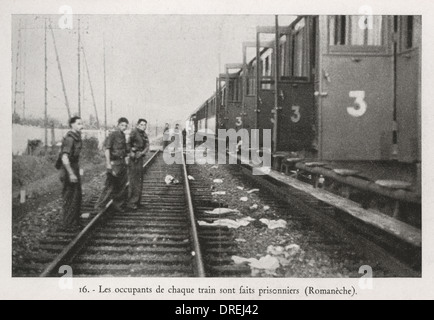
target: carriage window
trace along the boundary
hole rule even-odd
[[[265,74],[263,75],[268,75],[269,73],[269,57],[266,57],[265,60],[265,66],[264,70],[265,68]]]
[[[262,76],[261,83],[261,89],[266,90],[272,90],[273,88],[272,81],[273,81],[272,77],[274,73],[273,68],[272,61],[273,49],[269,48],[262,55],[260,60],[260,64],[261,70],[259,70],[259,72]]]
[[[230,79],[229,82],[229,93],[228,91],[229,96],[228,97],[229,101],[239,101],[240,91],[239,80],[238,78],[236,79]]]
[[[247,95],[255,95],[256,93],[256,79],[254,78],[248,78],[247,85]]]
[[[410,16],[407,19],[407,29],[406,36],[407,34],[406,48],[412,48],[413,46],[413,18],[414,17]]]
[[[383,24],[383,16],[373,16],[369,17],[363,16],[347,16],[337,15],[335,16],[331,16],[329,20],[329,31],[330,45],[335,46],[381,46],[383,43],[382,37],[383,29],[382,22]]]
[[[254,65],[250,67],[249,66],[247,73],[246,86],[247,84],[246,93],[248,95],[255,95],[256,93],[256,72],[255,65]]]
[[[308,62],[307,45],[305,27],[305,19],[302,19],[295,25],[293,30],[291,59],[292,63],[292,76],[297,77],[308,77]]]
[[[402,51],[414,48],[419,46],[420,34],[421,29],[419,25],[420,21],[417,16],[400,16],[400,27],[401,31],[400,32],[401,36],[400,43],[400,50]]]
[[[287,35],[285,35],[281,37],[280,42],[280,68],[280,76],[286,77],[289,76],[289,69],[287,51],[288,42],[287,39]]]

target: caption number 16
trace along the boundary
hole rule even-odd
[[[355,101],[354,101],[357,106],[358,107],[350,106],[352,107],[347,107],[347,111],[350,115],[354,117],[358,117],[363,116],[367,109],[367,105],[364,99],[365,99],[365,91],[350,91],[349,93],[349,97],[354,98],[355,98]]]

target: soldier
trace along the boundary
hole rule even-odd
[[[174,152],[179,152],[180,149],[182,144],[182,137],[181,132],[179,126],[179,124],[177,123],[174,128],[172,141],[174,141],[175,142],[174,147],[175,145],[173,153]]]
[[[118,120],[118,125],[116,130],[110,133],[105,142],[105,153],[107,176],[104,188],[95,206],[96,209],[103,209],[110,199],[114,199],[112,206],[115,211],[124,212],[122,206],[125,202],[127,194],[126,186],[128,178],[127,172],[128,158],[128,149],[124,132],[128,127],[128,120],[123,117]]]
[[[55,165],[60,169],[60,179],[63,184],[62,196],[63,200],[63,224],[65,229],[70,229],[74,230],[80,228],[79,221],[81,207],[82,195],[79,162],[79,158],[82,146],[81,133],[83,126],[81,118],[76,116],[69,119],[69,125],[71,129],[66,135],[63,140],[59,157],[60,161],[61,162]]]
[[[185,127],[182,131],[182,136],[183,146],[185,149],[186,145],[186,138],[187,134],[186,129]]]
[[[127,206],[130,209],[135,210],[141,206],[140,203],[142,193],[143,171],[143,167],[144,157],[146,153],[149,149],[149,140],[147,135],[145,131],[147,126],[147,121],[144,119],[139,119],[136,128],[131,131],[129,144],[130,154],[129,177],[129,198]]]

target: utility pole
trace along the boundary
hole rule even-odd
[[[81,116],[81,91],[80,93],[81,88],[80,73],[81,73],[80,62],[81,57],[80,56],[80,42],[81,44],[80,35],[80,19],[78,19],[78,36],[77,49],[78,67],[78,114],[80,118]]]
[[[113,102],[111,99],[110,104],[110,122],[112,125],[113,121]]]
[[[85,53],[84,46],[82,46],[84,60],[87,73],[88,77],[89,84],[94,107],[95,111],[95,115],[97,123],[97,128],[100,129],[100,124],[98,116],[97,108],[92,85],[89,72],[87,60]]]
[[[51,21],[50,23],[50,29],[53,41],[56,57],[58,68],[61,80],[62,87],[64,95],[66,108],[67,108],[68,118],[71,118],[69,103],[66,92],[63,76],[61,66],[59,57],[58,53],[55,39],[54,32],[51,25]]]
[[[23,98],[23,108],[22,119],[26,118],[25,117],[25,94],[26,76],[26,47],[27,37],[26,26],[26,22],[24,22],[24,31],[23,54],[23,64],[22,62],[23,68],[23,86],[22,90]]]
[[[44,118],[45,140],[45,150],[47,150],[47,127],[48,123],[47,104],[47,55],[47,21],[45,18],[44,25],[44,50],[45,56],[44,60],[45,64],[45,78],[44,76],[45,82],[45,90],[44,95],[45,99]]]
[[[106,97],[106,66],[105,47],[105,36],[103,33],[103,60],[104,78],[104,116],[105,132],[105,136],[106,138],[107,126],[107,116]]]
[[[21,24],[21,20],[20,18],[18,33],[17,49],[16,58],[15,72],[14,91],[14,100],[13,111],[15,115],[17,112],[16,108],[17,102],[18,87],[19,77],[19,71],[21,71],[20,65],[21,63],[20,50],[21,52],[21,30],[22,26]]]

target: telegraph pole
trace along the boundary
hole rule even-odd
[[[98,116],[97,108],[95,99],[92,85],[89,72],[87,60],[85,53],[84,46],[82,46],[83,51],[83,55],[86,69],[89,83],[90,89],[94,107],[96,120],[97,122],[97,128],[100,129],[100,124]]]
[[[26,118],[25,117],[25,101],[26,103],[25,95],[26,77],[26,50],[27,36],[27,32],[25,31],[26,27],[26,22],[24,22],[24,39],[23,48],[24,46],[23,55],[23,74],[24,72],[23,79],[23,86],[22,90],[23,98],[23,108],[22,119]]]
[[[110,122],[112,125],[113,121],[113,102],[111,99],[110,104]]]
[[[47,21],[45,18],[44,25],[44,50],[45,56],[44,60],[45,64],[45,78],[44,76],[45,82],[45,90],[44,94],[45,100],[44,116],[45,145],[45,150],[47,150],[47,127],[48,123],[47,104],[47,58]]]
[[[81,43],[80,36],[80,19],[78,19],[78,36],[77,49],[78,67],[78,114],[80,118],[81,116],[81,91],[80,93],[81,88],[80,73],[81,73],[80,60],[81,59],[80,54],[80,41]]]
[[[105,37],[103,33],[103,59],[104,77],[104,117],[105,131],[105,136],[106,138],[107,126],[107,116],[106,97],[106,67],[105,48]]]
[[[19,70],[21,73],[21,59],[20,55],[21,47],[21,33],[22,25],[21,20],[20,18],[18,33],[17,51],[16,56],[15,75],[15,79],[14,83],[15,87],[14,94],[14,102],[13,108],[14,114],[17,114],[17,110],[16,110],[18,89],[19,75]]]
[[[66,92],[62,70],[61,66],[58,52],[53,29],[52,30],[51,22],[50,25],[50,29],[53,41],[56,57],[58,68],[62,86],[63,91],[64,95],[65,103],[67,109],[68,117],[69,119],[71,116],[70,109],[69,107],[69,103]]]

